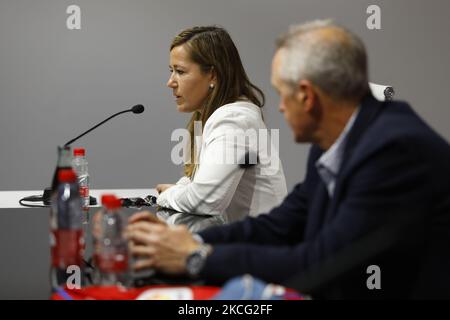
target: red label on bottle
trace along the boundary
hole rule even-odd
[[[71,265],[81,266],[83,261],[83,257],[85,245],[82,230],[73,230],[54,230],[51,235],[51,248],[52,266],[58,268],[66,268]]]
[[[89,196],[89,188],[86,186],[80,186],[79,189],[80,196],[83,198],[85,198]]]
[[[94,259],[95,263],[101,272],[108,273],[118,273],[125,272],[128,268],[128,258],[127,254],[119,253],[118,251],[114,253],[107,253],[95,254]]]

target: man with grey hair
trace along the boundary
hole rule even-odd
[[[364,45],[359,38],[334,24],[329,20],[319,20],[291,27],[289,32],[281,36],[277,41],[277,48],[282,49],[283,61],[279,71],[280,77],[294,89],[301,79],[309,79],[328,94],[336,98],[342,98],[359,99],[365,95],[369,89],[368,84],[367,57]],[[327,37],[327,41],[323,41],[322,37]]]
[[[312,143],[305,180],[294,188],[281,205],[269,213],[224,226],[208,229],[194,236],[183,226],[170,227],[144,211],[131,217],[127,233],[132,254],[141,257],[135,265],[136,269],[151,267],[167,273],[177,274],[184,273],[213,282],[223,282],[235,276],[248,273],[269,282],[292,284],[289,280],[296,274],[305,282],[313,278],[318,281],[308,285],[309,293],[318,298],[379,298],[450,297],[450,256],[447,249],[450,239],[450,185],[445,178],[450,177],[450,146],[417,116],[407,103],[392,101],[381,102],[374,99],[368,88],[367,58],[364,46],[357,36],[330,21],[316,21],[295,27],[279,39],[272,66],[272,82],[280,97],[279,108],[292,130],[296,142]],[[369,270],[378,270],[377,280],[371,284]]]

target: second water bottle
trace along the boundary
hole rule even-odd
[[[97,278],[95,282],[99,285],[110,286],[110,285],[129,286],[130,282],[130,277],[128,263],[128,245],[124,236],[124,232],[126,225],[126,220],[121,211],[121,201],[115,195],[103,195],[101,199],[103,206],[103,210],[98,213],[94,218],[93,230],[94,244],[94,260],[97,271]]]

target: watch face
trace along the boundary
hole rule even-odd
[[[194,252],[188,257],[186,266],[187,270],[190,275],[198,275],[198,274],[203,266],[204,262],[204,257],[198,252]]]
[[[199,274],[203,267],[209,254],[210,254],[212,250],[212,246],[205,244],[201,244],[203,245],[200,245],[198,249],[197,249],[189,255],[186,261],[186,267],[188,274],[192,276],[196,276]]]

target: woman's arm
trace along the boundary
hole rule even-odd
[[[244,139],[236,139],[236,130],[244,130],[240,127],[248,127],[247,119],[234,116],[222,116],[215,119],[206,126],[204,133],[205,144],[203,144],[200,156],[200,163],[192,181],[185,184],[178,184],[161,193],[158,199],[158,205],[186,213],[205,215],[219,215],[228,207],[233,197],[240,180],[243,174],[243,170],[237,170],[240,160],[247,150],[249,152],[248,140]],[[208,194],[215,188],[217,189],[210,195]]]

